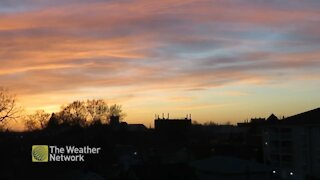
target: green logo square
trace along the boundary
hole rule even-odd
[[[33,145],[32,148],[32,162],[48,162],[48,156],[49,154],[48,145]]]

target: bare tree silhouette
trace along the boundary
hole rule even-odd
[[[44,110],[39,110],[35,112],[36,113],[32,115],[34,119],[38,121],[40,124],[41,129],[42,129],[46,127],[50,117],[50,114],[45,112]]]
[[[123,118],[127,115],[123,112],[122,107],[123,106],[115,104],[111,106],[110,106],[109,110],[109,114],[108,118],[110,121],[110,117],[113,116],[117,116],[121,119],[119,120],[123,120]]]
[[[25,121],[24,124],[27,130],[31,131],[37,129],[43,129],[47,126],[50,116],[50,114],[45,112],[44,110],[37,110],[35,113],[27,116]]]
[[[17,106],[15,96],[11,94],[8,90],[2,87],[0,87],[0,122],[3,123],[9,119],[14,119],[18,118],[18,113],[20,112],[20,108]]]
[[[62,109],[59,114],[59,118],[62,124],[76,125],[85,126],[86,124],[87,116],[87,112],[85,104],[83,101],[75,101],[73,102],[62,108]]]
[[[105,122],[106,124],[108,121],[108,113],[109,109],[107,103],[103,100],[100,99],[96,100],[92,99],[94,100],[87,100],[86,102],[86,106],[88,113],[88,118],[92,120],[92,123],[96,123],[101,124]]]
[[[96,124],[106,124],[110,122],[110,116],[118,116],[122,120],[125,115],[122,110],[122,106],[115,104],[109,107],[105,101],[101,99],[95,100],[94,98],[93,100],[81,101],[75,101],[65,106],[63,106],[61,111],[50,118],[49,123],[48,121],[48,126],[55,126],[64,124],[71,125],[88,126]]]
[[[25,128],[29,131],[32,131],[38,129],[37,124],[37,122],[35,120],[31,119],[26,119],[24,123]]]

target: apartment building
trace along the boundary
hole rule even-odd
[[[265,125],[262,137],[264,159],[265,163],[269,164],[274,168],[273,172],[275,176],[281,177],[285,179],[295,179],[299,180],[308,179],[316,179],[320,178],[320,108],[315,109],[280,120],[269,123]]]

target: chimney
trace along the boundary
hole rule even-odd
[[[120,118],[121,117],[117,116],[112,115],[111,117],[110,115],[110,125],[116,125],[120,124]]]

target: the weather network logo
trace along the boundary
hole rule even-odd
[[[33,145],[31,154],[32,156],[32,162],[80,162],[84,162],[85,160],[85,156],[90,155],[96,155],[100,153],[101,149],[101,147],[93,147],[87,146],[79,147],[71,145],[64,146],[48,145]]]
[[[32,148],[32,162],[48,162],[49,150],[48,146],[46,145],[33,145]]]

